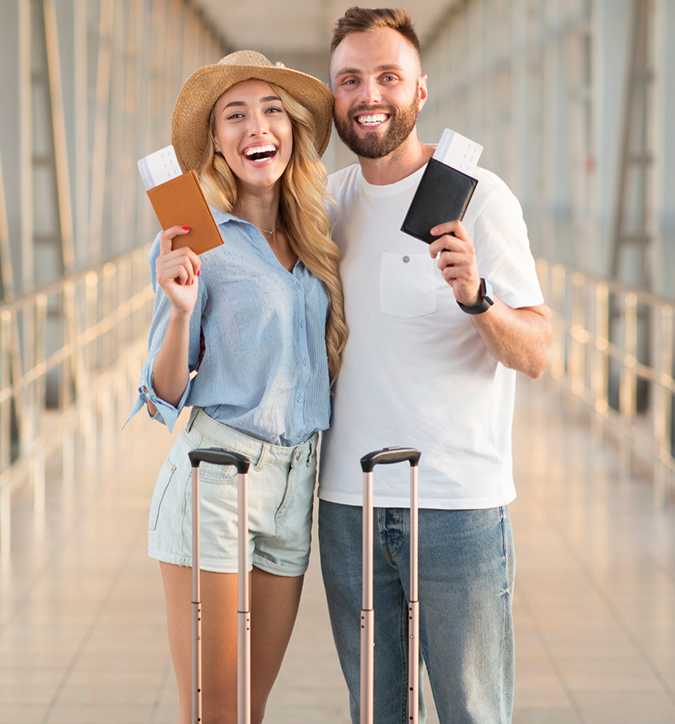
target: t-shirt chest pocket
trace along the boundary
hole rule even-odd
[[[380,303],[382,312],[404,318],[411,318],[430,314],[436,311],[436,296],[434,276],[434,261],[429,254],[405,254],[384,252],[382,256],[380,275]]]

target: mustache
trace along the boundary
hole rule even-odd
[[[397,112],[395,108],[391,106],[374,106],[362,105],[358,106],[350,111],[350,116],[353,117],[360,114],[365,113],[373,114],[378,113],[384,113],[392,116],[396,115]]]

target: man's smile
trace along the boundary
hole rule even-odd
[[[357,124],[364,127],[375,127],[383,124],[390,118],[390,114],[382,113],[372,113],[367,114],[355,115],[354,119]]]

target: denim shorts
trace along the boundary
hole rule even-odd
[[[300,576],[306,571],[309,558],[318,433],[305,442],[294,447],[277,446],[254,439],[211,419],[199,408],[193,408],[189,422],[171,449],[161,469],[154,489],[149,518],[149,555],[158,560],[182,566],[191,566],[192,531],[192,500],[191,467],[187,452],[196,448],[218,447],[242,454],[252,462],[248,477],[249,495],[249,564],[276,575]],[[201,529],[200,569],[209,571],[233,573],[237,571],[237,473],[234,467],[202,463],[200,467]]]

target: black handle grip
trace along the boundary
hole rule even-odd
[[[409,460],[411,467],[414,467],[418,465],[421,454],[421,452],[412,448],[391,447],[369,453],[362,457],[360,461],[363,473],[371,473],[377,464],[392,464]]]
[[[217,448],[194,449],[188,453],[193,468],[198,467],[201,461],[224,466],[231,465],[236,467],[238,474],[247,474],[251,463],[246,457],[240,454]]]

